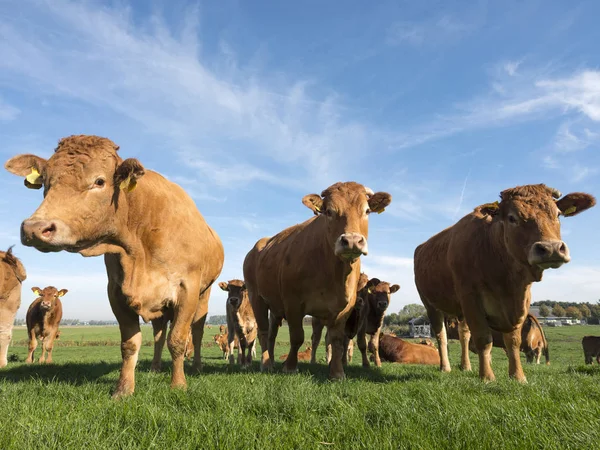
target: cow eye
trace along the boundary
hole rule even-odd
[[[103,187],[105,184],[105,180],[103,178],[99,178],[94,182],[95,186],[99,187]]]
[[[517,219],[514,215],[510,214],[508,216],[508,220],[511,224],[515,224],[517,223]]]

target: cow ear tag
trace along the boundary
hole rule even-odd
[[[576,206],[572,206],[568,208],[563,212],[564,217],[565,216],[567,216],[575,212],[576,210]]]
[[[120,189],[125,190],[128,192],[131,192],[137,186],[137,182],[133,179],[132,179],[130,174],[127,178],[120,183]]]
[[[31,172],[30,174],[26,176],[24,184],[29,188],[34,189],[38,189],[42,187],[41,175],[35,167],[31,167]]]

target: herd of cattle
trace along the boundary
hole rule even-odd
[[[368,254],[369,216],[382,213],[393,199],[388,192],[376,192],[356,182],[338,182],[318,194],[305,195],[301,201],[315,216],[255,243],[243,262],[243,279],[218,283],[227,294],[227,326],[214,339],[232,364],[234,348],[238,348],[238,363],[246,367],[253,361],[257,339],[260,344],[261,371],[272,370],[276,338],[284,318],[289,326],[290,347],[283,364],[283,372],[296,373],[298,359],[314,361],[324,326],[330,379],[345,378],[344,366],[352,357],[354,336],[365,366],[369,366],[368,349],[376,367],[383,361],[438,365],[443,372],[450,371],[447,338],[458,338],[461,345],[461,370],[471,370],[469,349],[479,355],[479,376],[486,381],[495,379],[491,366],[491,346],[503,347],[509,359],[509,376],[525,383],[519,352],[524,350],[528,361],[538,361],[543,353],[549,363],[548,345],[541,326],[529,313],[531,283],[541,281],[544,269],[557,268],[570,261],[569,249],[561,237],[559,216],[572,217],[596,205],[595,197],[586,193],[563,194],[542,184],[521,186],[501,191],[500,201],[475,207],[472,212],[416,248],[414,256],[415,283],[430,320],[438,349],[428,340],[413,344],[381,331],[383,318],[392,294],[401,287],[361,273],[361,257]],[[121,331],[122,368],[114,394],[115,398],[135,392],[135,369],[142,340],[139,318],[152,322],[155,346],[152,370],[159,370],[165,340],[173,361],[171,387],[185,387],[184,360],[193,354],[193,369],[201,370],[201,347],[211,288],[221,273],[224,260],[223,244],[215,231],[208,225],[185,190],[153,171],[146,170],[136,158],[121,159],[116,143],[98,136],[79,135],[62,138],[49,160],[30,154],[17,155],[5,163],[6,170],[24,178],[25,187],[44,190],[42,204],[21,226],[21,243],[43,252],[67,251],[87,256],[104,256],[108,279],[108,297]],[[30,342],[27,362],[31,362],[39,337],[44,349],[40,361],[52,362],[52,349],[62,314],[60,299],[67,290],[32,288],[37,297],[26,314]],[[0,253],[0,367],[5,366],[14,319],[21,300],[21,285],[26,277],[25,267],[10,251]],[[600,338],[587,337],[583,340],[586,362],[600,358]],[[303,318],[312,315],[312,345],[300,352],[304,339]]]

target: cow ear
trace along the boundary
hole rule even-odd
[[[58,297],[62,297],[69,291],[66,289],[62,289],[57,293]]]
[[[380,284],[381,282],[380,280],[376,278],[373,278],[369,280],[366,286],[368,288],[368,292],[371,293],[372,293],[372,288]]]
[[[228,291],[228,283],[226,282],[219,282],[219,284],[218,284],[220,288],[224,291]]]
[[[247,288],[244,282],[241,287],[241,290],[246,290]]]
[[[400,286],[397,284],[395,284],[390,287],[390,293],[392,294],[400,290]]]
[[[32,287],[31,289],[33,293],[39,296],[40,294],[41,296],[41,289],[38,287]]]
[[[481,214],[486,215],[494,216],[498,214],[499,210],[499,204],[496,200],[496,202],[484,204],[476,208],[476,210],[479,210]]]
[[[360,291],[365,288],[368,283],[369,280],[367,275],[363,273],[361,273],[359,279],[357,289],[357,291]]]
[[[315,194],[308,194],[302,198],[302,203],[314,212],[315,216],[322,212],[323,203],[323,199],[319,195]]]
[[[44,159],[35,155],[29,154],[24,154],[13,157],[5,163],[5,169],[14,174],[25,178],[24,182],[25,186],[31,189],[40,189],[43,185],[43,180],[42,175],[45,169],[47,161]]]
[[[373,212],[380,214],[380,213],[384,212],[385,208],[390,204],[392,200],[392,196],[388,193],[384,192],[378,192],[369,196],[368,199],[369,209]]]
[[[572,217],[596,205],[596,199],[591,195],[586,193],[570,193],[555,202],[564,217]]]
[[[141,163],[136,158],[130,158],[123,161],[116,169],[114,177],[114,184],[126,192],[132,191],[136,186],[139,179],[145,174],[145,170]]]

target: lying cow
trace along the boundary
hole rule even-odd
[[[29,352],[25,363],[32,363],[34,359],[34,352],[38,345],[37,341],[38,337],[42,342],[42,353],[39,359],[39,363],[52,363],[53,344],[59,333],[59,327],[63,312],[60,297],[64,296],[68,291],[67,289],[57,290],[54,286],[49,286],[43,289],[34,286],[32,290],[38,297],[32,302],[28,309],[26,316],[27,331],[29,340]]]
[[[549,349],[543,328],[535,316],[528,314],[524,322],[521,326],[521,342],[520,351],[525,353],[527,362],[532,363],[535,361],[539,365],[542,353],[545,357],[546,365],[550,365]],[[448,339],[459,339],[458,330],[458,321],[455,319],[446,321]],[[502,348],[506,354],[506,349],[502,333],[491,329],[493,347]],[[477,353],[477,349],[472,338],[469,342],[469,348],[471,352]]]
[[[230,365],[234,363],[233,350],[234,341],[236,337],[239,342],[238,355],[238,364],[245,366],[251,365],[252,361],[252,353],[256,344],[257,328],[256,322],[252,308],[248,299],[246,287],[243,281],[234,279],[227,282],[220,282],[219,287],[228,293],[226,308],[228,334],[229,356]],[[246,349],[248,353],[246,356]]]
[[[381,360],[395,363],[414,364],[423,364],[440,365],[440,357],[437,350],[427,345],[411,343],[397,337],[381,333],[379,336],[379,355]],[[371,356],[375,357],[375,353]]]
[[[307,346],[305,350],[301,352],[298,352],[298,361],[309,361],[311,360],[312,348],[311,346]],[[288,354],[284,354],[280,356],[280,360],[286,360],[288,356]]]
[[[596,362],[600,365],[600,337],[596,336],[584,336],[582,340],[582,346],[584,352],[585,364],[593,364],[593,359],[596,358]]]
[[[7,363],[8,348],[12,337],[12,331],[15,318],[18,309],[21,303],[21,293],[22,283],[27,277],[25,268],[22,264],[12,253],[12,247],[5,252],[0,250],[0,368],[6,367]]]
[[[122,367],[113,397],[133,394],[135,387],[135,369],[142,341],[139,316],[146,322],[161,317],[166,310],[173,310],[173,324],[167,340],[173,363],[171,387],[185,387],[184,358],[186,339],[191,325],[195,350],[194,370],[201,369],[201,346],[211,287],[221,271],[224,259],[223,246],[218,236],[206,223],[191,197],[179,186],[153,171],[146,170],[137,159],[122,159],[116,151],[120,148],[109,139],[96,136],[79,135],[62,138],[49,160],[30,154],[16,156],[5,164],[6,169],[16,175],[24,177],[26,186],[35,189],[43,188],[44,199],[34,214],[21,224],[21,242],[44,252],[68,251],[86,256],[104,256],[108,279],[108,295],[111,307],[119,324],[121,340]]]
[[[458,318],[461,347],[461,368],[470,370],[468,343],[472,335],[479,357],[479,377],[488,381],[496,379],[489,362],[493,340],[491,330],[502,332],[509,360],[509,376],[526,383],[519,356],[521,344],[521,328],[529,309],[532,283],[541,281],[544,270],[559,267],[570,261],[569,249],[560,234],[560,216],[571,217],[584,211],[595,205],[595,198],[586,193],[574,193],[563,196],[556,190],[541,184],[515,187],[501,192],[501,202],[481,205],[454,225],[444,230],[416,248],[414,258],[415,282],[422,301],[426,308],[438,342],[440,357],[440,370],[450,372],[444,314]]]
[[[283,367],[285,373],[297,372],[297,353],[304,340],[303,317],[309,315],[324,320],[331,335],[332,357],[329,367],[329,377],[333,379],[345,378],[342,359],[345,348],[345,327],[347,319],[354,307],[360,272],[360,255],[367,255],[368,221],[370,212],[381,213],[391,202],[391,195],[384,192],[375,193],[362,185],[352,182],[334,184],[320,194],[306,195],[302,201],[316,216],[300,224],[291,227],[270,238],[260,239],[246,257],[243,265],[245,282],[257,322],[262,353],[261,370],[271,370],[273,363],[275,342],[281,320],[285,318],[289,324],[290,350]]]

